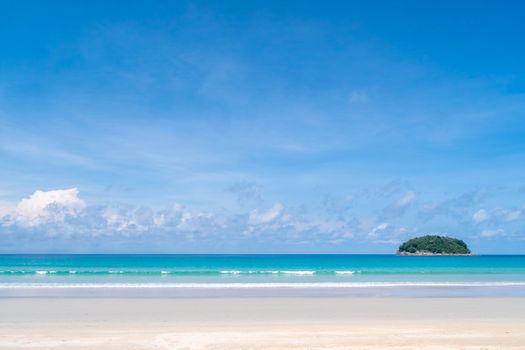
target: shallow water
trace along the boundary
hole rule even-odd
[[[495,255],[470,256],[404,257],[389,255],[0,255],[0,296],[79,295],[144,295],[181,296],[290,295],[327,296],[331,295],[370,296],[525,296],[525,256]]]

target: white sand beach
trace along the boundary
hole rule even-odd
[[[373,298],[264,298],[166,299],[38,298],[6,298],[0,300],[0,349],[519,349],[525,349],[525,298],[391,298],[387,299]]]

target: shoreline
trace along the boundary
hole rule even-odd
[[[86,298],[20,299],[0,299],[0,349],[69,349],[73,350],[104,349],[258,349],[386,349],[396,347],[406,349],[455,349],[459,348],[480,349],[522,349],[525,342],[525,298],[372,298],[366,299],[340,298],[284,298],[252,299],[228,298],[188,299]]]
[[[490,282],[294,282],[260,283],[256,282],[190,283],[74,283],[0,283],[0,298],[44,298],[48,297],[59,298],[63,297],[88,298],[183,298],[187,299],[198,298],[296,298],[306,297],[319,299],[326,298],[376,298],[380,297],[401,298],[429,298],[433,297],[464,298],[480,297],[487,298],[514,297],[525,297],[525,282],[519,281],[494,281]]]
[[[480,256],[477,254],[470,253],[466,254],[459,254],[439,253],[434,253],[426,251],[421,251],[412,253],[408,252],[401,252],[399,251],[394,254],[396,256],[421,256],[419,257],[430,256],[430,257],[434,256],[438,257],[443,256]]]

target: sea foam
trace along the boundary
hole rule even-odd
[[[315,288],[319,289],[332,288],[386,288],[409,287],[500,287],[525,286],[525,282],[342,282],[338,283],[334,282],[321,282],[317,283],[0,283],[0,289],[256,289],[279,288],[302,288],[306,289]]]

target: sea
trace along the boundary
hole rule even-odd
[[[106,255],[0,255],[0,297],[170,297],[193,298],[220,297],[525,297],[525,255],[428,256],[362,255]]]

